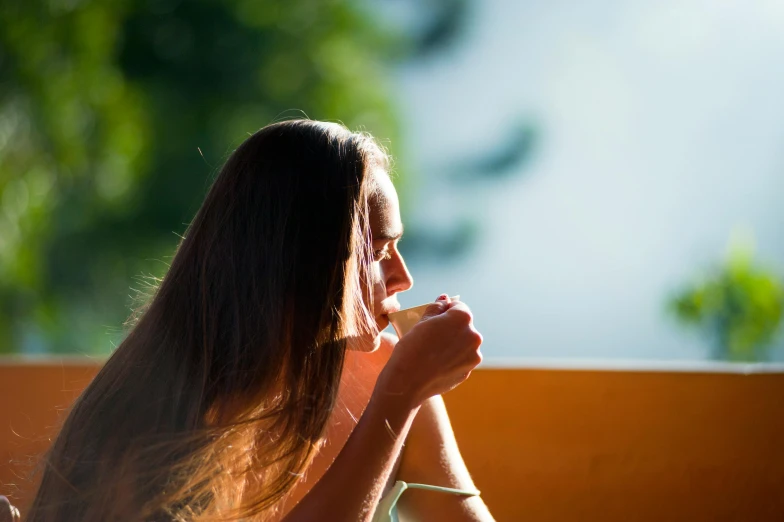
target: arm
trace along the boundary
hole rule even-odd
[[[449,391],[465,380],[470,372],[481,360],[481,335],[473,328],[471,311],[462,303],[448,305],[444,295],[428,309],[420,322],[400,341],[379,377],[369,403],[359,422],[332,465],[316,484],[284,518],[284,522],[307,522],[324,519],[328,514],[330,521],[369,522],[419,408],[429,398]]]
[[[396,479],[408,482],[422,483],[468,490],[476,489],[458,448],[442,396],[434,396],[427,400],[422,406],[409,432]],[[494,520],[481,497],[466,497],[412,489],[405,492],[398,503],[402,520],[411,521],[427,520],[429,522],[451,521],[458,522],[489,522]]]
[[[327,512],[331,521],[367,521],[371,518],[419,407],[408,402],[399,395],[389,393],[384,386],[377,386],[369,403],[359,422],[332,466],[303,499],[283,520],[287,522],[322,520]]]
[[[429,398],[449,391],[462,382],[482,359],[479,349],[483,337],[473,328],[471,311],[462,303],[448,305],[448,296],[444,295],[426,311],[422,319],[398,344],[378,378],[367,408],[332,465],[316,484],[284,518],[284,522],[310,522],[328,517],[331,522],[368,522],[371,518],[420,406]]]

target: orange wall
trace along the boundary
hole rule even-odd
[[[784,374],[737,375],[731,374],[605,371],[590,370],[480,369],[467,382],[445,397],[462,451],[485,499],[499,521],[718,521],[784,521]],[[22,506],[30,487],[17,477],[25,467],[26,456],[43,450],[57,420],[57,408],[65,407],[87,383],[99,365],[85,362],[61,365],[0,363],[0,493],[16,496]]]

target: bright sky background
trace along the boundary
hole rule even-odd
[[[479,249],[460,265],[446,269],[425,263],[412,266],[416,288],[399,298],[405,307],[432,300],[441,292],[459,293],[474,310],[477,325],[485,336],[484,354],[491,356],[609,357],[657,359],[703,359],[709,350],[703,339],[681,329],[663,311],[668,294],[707,265],[722,259],[733,227],[749,227],[756,237],[758,259],[784,272],[784,2],[664,0],[651,1],[523,2],[512,0],[475,1],[466,38],[446,54],[410,65],[396,72],[398,102],[404,111],[405,151],[424,184],[414,208],[403,209],[405,221],[451,222],[464,213],[480,215],[484,234]],[[478,155],[502,140],[509,125],[521,118],[537,122],[542,135],[538,150],[522,174],[480,193],[461,191],[445,181],[449,166],[462,157]],[[784,361],[784,349],[778,348],[776,358]]]

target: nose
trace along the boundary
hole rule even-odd
[[[413,286],[413,279],[409,271],[401,254],[395,249],[394,255],[388,260],[384,269],[384,273],[387,296],[391,296],[397,293],[407,291]]]

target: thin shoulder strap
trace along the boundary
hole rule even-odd
[[[397,481],[392,489],[387,495],[382,498],[377,507],[373,518],[373,522],[393,522],[397,521],[396,508],[396,504],[406,489],[419,489],[451,494],[467,496],[477,496],[481,493],[477,490],[464,490],[425,484],[411,483],[407,483],[403,481]]]
[[[459,495],[470,496],[479,496],[480,492],[477,490],[465,490],[445,487],[425,484],[411,483],[407,483],[407,488],[414,489],[420,489],[440,492]]]

